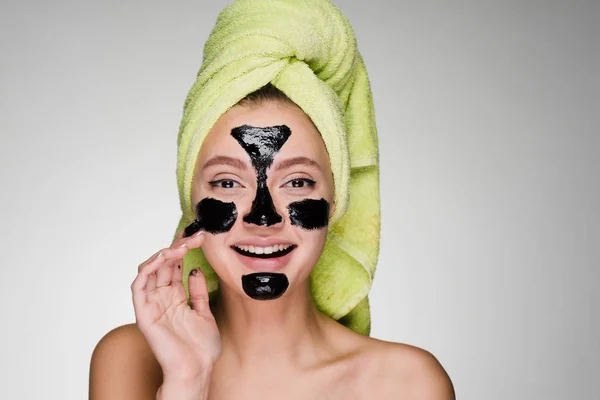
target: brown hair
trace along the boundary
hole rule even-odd
[[[268,82],[266,85],[259,89],[247,95],[241,100],[237,103],[240,105],[259,105],[265,101],[271,100],[280,102],[286,104],[295,105],[295,103],[286,95],[272,84]]]

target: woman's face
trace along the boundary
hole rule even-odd
[[[242,294],[242,276],[259,273],[273,273],[287,277],[290,287],[306,280],[321,254],[327,233],[327,222],[333,210],[333,178],[325,146],[318,131],[303,111],[296,106],[274,101],[265,101],[258,105],[236,106],[221,117],[208,134],[203,144],[197,160],[191,199],[198,210],[207,232],[203,247],[204,254],[225,285]]]

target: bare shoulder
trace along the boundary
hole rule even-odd
[[[455,396],[453,386],[448,374],[434,355],[423,349],[405,344],[383,341],[367,337],[363,356],[369,367],[368,378],[380,399],[443,400],[454,400]]]
[[[97,400],[125,398],[132,400],[154,398],[162,382],[162,371],[145,339],[135,324],[128,324],[116,328],[107,333],[96,346],[91,357],[89,391],[89,400]]]

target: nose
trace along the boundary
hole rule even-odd
[[[248,231],[257,236],[271,236],[275,234],[284,226],[284,220],[280,217],[280,222],[268,221],[268,217],[264,219],[269,223],[263,223],[259,224],[252,222],[247,222],[244,218],[244,225]],[[264,221],[259,222],[265,222]]]
[[[267,187],[264,185],[259,184],[256,196],[252,203],[251,211],[243,217],[243,221],[248,224],[267,227],[282,224],[284,219],[277,212],[271,196]]]

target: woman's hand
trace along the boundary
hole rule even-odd
[[[218,328],[209,307],[208,294],[205,278],[199,269],[193,270],[188,279],[191,307],[187,304],[182,279],[183,266],[182,258],[190,248],[201,247],[205,235],[201,232],[184,239],[181,231],[172,246],[162,250],[139,266],[138,274],[131,286],[137,325],[149,344],[163,371],[163,385],[171,387],[181,385],[188,388],[199,387],[203,392],[213,366],[221,354],[221,343]]]

